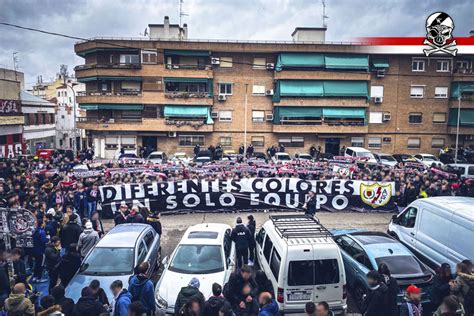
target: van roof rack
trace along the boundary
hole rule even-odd
[[[319,220],[311,216],[303,215],[270,215],[269,217],[272,221],[276,230],[282,238],[314,238],[323,237],[327,238],[332,236],[331,232],[325,228],[322,224],[320,224]]]

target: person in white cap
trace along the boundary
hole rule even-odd
[[[95,245],[99,240],[99,236],[97,232],[98,231],[93,230],[92,223],[88,220],[85,225],[85,229],[84,230],[81,234],[77,245],[77,250],[79,251],[83,259],[87,254]]]

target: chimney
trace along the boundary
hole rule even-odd
[[[182,33],[183,31],[182,39],[187,40],[188,36],[188,27],[186,23],[184,23],[183,25],[183,29]]]
[[[165,16],[164,19],[164,30],[165,38],[169,38],[170,31],[170,27],[169,16]]]
[[[294,31],[291,35],[293,39],[294,42],[319,42],[324,43],[325,41],[325,36],[327,28],[325,27],[296,27]]]

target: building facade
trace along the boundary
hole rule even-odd
[[[24,119],[24,124],[23,131],[26,144],[26,152],[30,154],[35,154],[38,149],[44,149],[55,148],[56,136],[56,126],[55,113],[56,104],[49,102],[26,91],[21,91],[21,100]]]
[[[20,98],[20,92],[24,82],[24,74],[13,70],[3,69],[0,69],[0,157],[13,157],[24,152],[25,146],[23,139],[23,128],[24,120],[22,112],[22,108]]]
[[[241,144],[253,144],[255,151],[264,152],[269,146],[283,144],[289,153],[306,152],[312,145],[321,146],[323,151],[338,154],[343,146],[361,146],[377,152],[396,153],[437,153],[442,146],[454,144],[456,132],[458,98],[461,94],[460,144],[472,144],[474,140],[474,56],[459,55],[455,57],[393,54],[370,54],[366,47],[352,44],[321,42],[325,29],[297,28],[293,34],[293,42],[255,42],[159,39],[127,40],[119,39],[83,41],[75,45],[75,53],[84,58],[86,63],[75,68],[76,78],[85,84],[85,91],[77,98],[80,108],[86,110],[86,116],[79,118],[78,127],[85,130],[89,146],[93,146],[98,157],[112,158],[119,149],[137,150],[140,146],[152,150],[162,150],[170,154],[184,151],[191,155],[194,145],[207,146],[220,144],[226,150],[237,150]],[[310,43],[311,36],[319,40]]]

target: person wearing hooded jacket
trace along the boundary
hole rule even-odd
[[[259,303],[261,307],[260,311],[259,316],[278,316],[279,314],[279,308],[277,302],[273,299],[271,294],[268,292],[264,292],[260,294],[259,299]]]
[[[203,309],[203,313],[201,314],[208,316],[219,316],[219,311],[221,308],[226,302],[225,298],[222,294],[222,288],[220,284],[214,283],[212,286],[212,290],[213,294],[204,304]]]
[[[128,316],[128,307],[132,301],[132,296],[127,289],[123,289],[123,284],[121,280],[117,280],[113,282],[110,286],[111,290],[114,295],[113,307],[112,312],[113,310],[113,316]]]
[[[449,296],[450,292],[450,287],[449,283],[452,278],[450,265],[447,263],[442,263],[438,270],[436,274],[433,279],[433,284],[431,288],[430,295],[430,299],[433,306],[439,306],[442,302],[445,297]]]
[[[140,301],[144,308],[144,312],[148,315],[152,315],[156,309],[155,302],[154,286],[152,281],[148,278],[146,274],[149,268],[149,262],[142,262],[137,268],[136,274],[130,279],[128,290],[130,292],[133,301]]]
[[[249,250],[249,246],[251,242],[251,237],[249,229],[242,223],[242,219],[239,217],[237,217],[236,222],[236,227],[232,230],[231,237],[232,241],[234,241],[236,250],[237,264],[238,268],[242,268],[242,264],[247,265],[248,263]]]
[[[5,301],[4,308],[8,315],[20,315],[31,316],[35,315],[35,308],[32,302],[25,296],[26,290],[24,283],[19,283],[14,286],[13,291]]]
[[[467,315],[474,314],[474,310],[471,310],[473,301],[466,302],[467,294],[474,289],[474,276],[468,267],[465,263],[458,263],[456,267],[456,272],[457,276],[455,280],[450,282],[451,294],[456,296],[461,304],[465,307]],[[472,300],[472,296],[470,299]]]
[[[197,278],[192,278],[189,283],[187,287],[182,287],[177,297],[175,305],[175,315],[180,315],[179,313],[182,308],[189,300],[193,299],[197,299],[202,307],[204,304],[205,299],[203,294],[199,291],[200,283]]]
[[[74,308],[73,316],[81,316],[85,315],[90,316],[99,316],[107,311],[103,305],[94,297],[92,289],[89,287],[84,287],[81,292],[81,296],[77,302]]]
[[[87,254],[95,245],[99,240],[99,237],[98,232],[93,229],[91,221],[87,221],[85,225],[85,228],[81,234],[80,233],[79,239],[77,244],[77,248],[80,252],[82,258],[84,258]]]
[[[385,263],[381,263],[378,268],[378,271],[381,276],[381,280],[387,287],[386,300],[386,304],[387,316],[398,316],[398,300],[399,286],[397,281],[395,278],[391,277],[391,273],[388,267]]]
[[[367,278],[370,289],[367,295],[364,299],[362,305],[361,311],[364,316],[373,316],[388,315],[386,309],[385,303],[388,290],[387,286],[382,282],[380,274],[376,271],[368,271]]]

